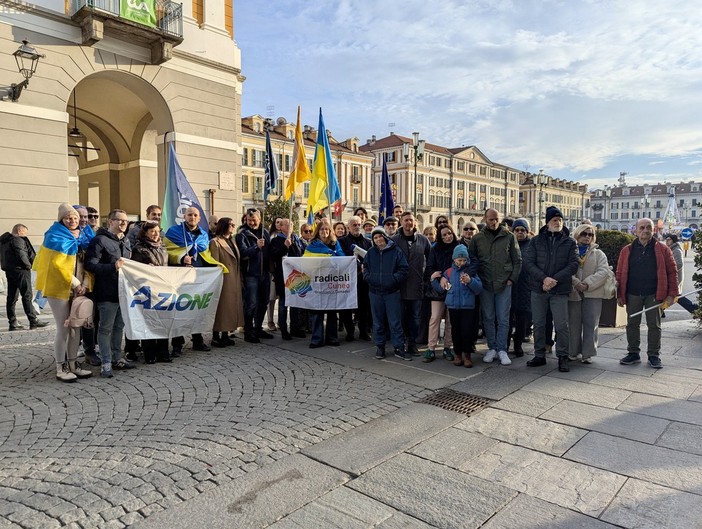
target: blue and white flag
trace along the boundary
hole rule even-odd
[[[200,213],[199,227],[206,233],[208,232],[208,225],[205,213],[193,189],[189,183],[177,159],[174,145],[171,141],[169,145],[169,153],[167,177],[165,194],[163,202],[163,213],[161,221],[161,226],[164,231],[174,225],[180,225],[184,220],[185,210],[190,207],[196,207]]]

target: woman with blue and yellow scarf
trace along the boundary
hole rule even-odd
[[[57,329],[54,345],[54,349],[58,380],[65,382],[74,382],[78,378],[86,378],[91,376],[92,372],[82,368],[77,361],[77,355],[80,337],[79,329],[68,327],[64,325],[70,314],[71,302],[74,297],[85,295],[89,288],[89,277],[83,270],[83,257],[89,241],[82,237],[79,228],[79,214],[70,204],[62,203],[58,210],[58,219],[45,234],[43,242],[33,264],[33,268],[37,273],[36,288],[47,298],[55,320]]]

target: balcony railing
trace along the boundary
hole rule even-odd
[[[156,27],[145,26],[166,35],[180,39],[183,37],[182,4],[166,0],[155,0]],[[72,5],[71,16],[83,9],[99,12],[116,17],[121,18],[120,7],[120,0],[72,0]],[[133,22],[126,18],[122,19]]]

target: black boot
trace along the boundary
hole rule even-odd
[[[568,366],[568,355],[558,356],[558,371],[561,372],[569,372],[570,370]]]
[[[543,357],[539,356],[535,356],[532,360],[527,361],[526,365],[529,367],[535,367],[542,366],[546,365],[546,359]]]

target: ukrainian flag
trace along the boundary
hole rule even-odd
[[[37,273],[36,290],[41,291],[45,297],[66,300],[70,299],[72,279],[75,274],[77,254],[79,249],[79,241],[62,222],[56,221],[45,234],[43,243],[33,263],[33,268]]]
[[[335,202],[341,198],[340,191],[337,179],[321,108],[320,108],[317,138],[311,180],[308,207],[309,214],[318,212]]]

